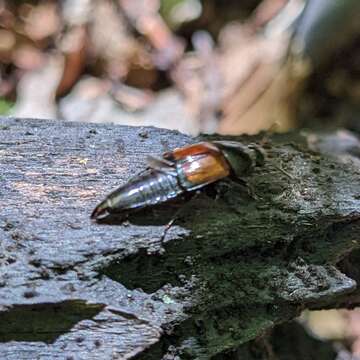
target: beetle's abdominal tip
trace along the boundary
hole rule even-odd
[[[102,203],[96,207],[93,211],[90,217],[91,219],[95,221],[100,220],[105,218],[110,214],[108,210],[108,209],[109,208]]]

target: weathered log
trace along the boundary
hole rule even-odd
[[[157,154],[195,140],[176,132],[160,129],[1,118],[0,123],[0,262],[0,354],[5,359],[157,359],[187,358],[210,359],[247,343],[275,325],[294,318],[302,309],[356,305],[360,302],[356,289],[356,282],[336,268],[340,261],[349,274],[354,270],[348,254],[359,247],[360,213],[359,142],[348,133],[298,133],[275,135],[270,138],[238,137],[244,143],[260,141],[266,153],[265,163],[245,178],[251,192],[230,181],[222,181],[193,198],[183,201],[175,222],[161,242],[167,221],[178,208],[171,206],[138,213],[122,224],[92,224],[89,215],[94,206],[108,192],[144,168],[147,154]]]

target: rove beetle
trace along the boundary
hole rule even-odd
[[[131,211],[159,204],[167,201],[187,192],[194,191],[228,176],[236,180],[247,174],[257,165],[261,165],[264,159],[262,151],[255,145],[246,145],[233,141],[214,141],[210,142],[202,142],[180,148],[164,153],[161,158],[149,157],[146,172],[138,175],[108,195],[92,212],[91,219],[100,220],[113,213],[127,214]]]

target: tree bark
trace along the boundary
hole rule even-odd
[[[159,359],[218,358],[258,337],[272,327],[298,316],[303,309],[354,306],[359,303],[355,279],[359,276],[353,261],[360,237],[360,216],[359,141],[348,132],[340,131],[332,133],[297,132],[281,135],[231,138],[244,143],[257,142],[264,147],[266,162],[244,178],[250,191],[229,180],[223,181],[178,204],[144,211],[122,223],[100,224],[91,223],[89,216],[94,206],[109,192],[143,169],[148,154],[157,154],[199,140],[171,131],[161,129],[0,118],[0,262],[0,352],[5,359]],[[176,214],[175,222],[161,242],[167,222]]]

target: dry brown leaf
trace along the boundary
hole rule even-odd
[[[144,56],[139,54],[143,52],[142,48],[139,43],[130,33],[126,21],[120,12],[116,8],[113,2],[105,0],[94,1],[91,16],[89,38],[91,53],[92,57],[103,59],[106,61],[108,74],[112,79],[122,79],[127,75],[131,63],[139,57]]]
[[[56,2],[47,1],[45,2],[40,2],[37,6],[33,6],[29,12],[25,20],[25,32],[29,37],[35,41],[42,40],[55,34],[60,30],[61,23],[59,17],[59,10],[58,6]]]
[[[86,30],[84,26],[78,26],[72,28],[66,33],[62,39],[61,44],[61,48],[65,56],[65,60],[64,71],[60,82],[57,89],[57,95],[61,95],[67,92],[75,83],[79,78],[83,70],[86,63],[86,49],[87,35]]]
[[[184,49],[184,44],[171,31],[159,14],[160,1],[156,0],[118,0],[125,13],[137,31],[145,36],[156,51],[154,58],[155,65],[160,69],[165,70],[169,68],[182,56]]]
[[[0,29],[0,60],[3,61],[9,61],[11,58],[11,53],[15,46],[16,42],[16,37],[14,33],[8,30],[2,29]]]
[[[297,64],[290,61],[284,66],[291,34],[285,30],[290,20],[295,20],[302,9],[302,2],[297,0],[290,0],[285,12],[291,18],[284,22],[280,19],[285,15],[280,13],[278,27],[271,23],[270,30],[266,29],[265,33],[257,33],[253,32],[254,24],[250,22],[246,24],[232,24],[224,29],[220,37],[221,50],[220,65],[224,80],[224,99],[221,108],[223,114],[218,131],[222,134],[254,134],[267,129],[288,130],[293,124],[294,111],[291,105],[293,100],[306,73],[306,66],[299,73]]]
[[[23,75],[18,84],[17,91],[17,98],[15,106],[12,112],[16,117],[45,118],[56,118],[57,112],[57,107],[55,103],[55,96],[57,88],[63,72],[63,66],[64,60],[61,55],[48,55],[43,67],[27,72]]]
[[[39,68],[45,64],[46,60],[46,56],[44,53],[34,46],[29,44],[19,45],[13,52],[12,57],[13,64],[17,66],[18,68],[23,70],[30,71]]]
[[[219,68],[218,55],[215,50],[213,42],[209,34],[203,31],[194,33],[193,40],[194,52],[183,57],[172,73],[172,77],[177,87],[181,90],[184,95],[187,108],[192,117],[197,120],[200,131],[204,133],[214,133],[218,127],[217,115],[217,111],[221,103],[223,94],[223,87],[221,75]]]

